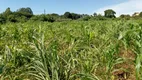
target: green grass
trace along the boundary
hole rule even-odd
[[[123,70],[122,77],[128,79],[132,77],[138,80],[142,79],[142,50],[142,22],[134,20],[124,21],[121,20],[117,21],[107,20],[109,21],[85,21],[57,22],[53,23],[43,22],[37,22],[15,23],[9,23],[0,25],[0,63],[0,70],[1,80],[25,80],[23,79],[38,80],[114,80],[117,78],[121,78],[117,75],[112,72],[115,72]],[[134,66],[133,71],[129,70],[131,68],[123,68],[122,65],[120,69],[116,69],[117,66],[125,62],[130,65]],[[121,54],[124,50],[124,55],[128,55],[128,57],[122,56]],[[134,60],[130,58],[132,57],[129,52],[136,56],[133,56]],[[129,75],[124,76],[126,72]]]

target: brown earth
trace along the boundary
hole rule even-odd
[[[132,50],[126,50],[122,49],[124,50],[121,49],[119,54],[117,55],[125,60],[124,61],[124,62],[117,64],[114,66],[113,70],[116,70],[112,72],[113,77],[114,75],[114,80],[136,80],[136,78],[135,73],[136,75],[135,70],[135,66],[134,61],[136,56],[133,51],[132,53]]]

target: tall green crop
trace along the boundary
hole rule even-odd
[[[134,79],[141,80],[142,78],[142,64],[141,66],[142,58],[142,29],[141,22],[137,20],[130,20],[126,21],[120,20],[115,21],[111,20],[103,21],[70,21],[50,23],[46,22],[39,22],[13,23],[9,23],[0,25],[0,80],[21,80],[25,79],[36,80],[114,80],[121,79],[128,80],[126,79],[132,80],[136,80]]]

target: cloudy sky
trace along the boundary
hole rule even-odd
[[[117,12],[117,16],[119,16],[121,14],[130,14],[131,15],[135,12],[141,12],[142,10],[142,0],[127,0],[129,1],[125,1],[120,3],[107,6],[100,8],[97,10],[95,11],[102,14],[103,14],[104,10],[108,9],[112,9]]]
[[[34,14],[40,14],[44,13],[44,10],[46,10],[46,13],[55,13],[62,14],[67,11],[77,13],[84,14],[82,13],[87,14],[93,14],[95,12],[103,14],[104,10],[108,9],[112,9],[117,12],[117,16],[121,14],[133,14],[135,12],[141,12],[142,10],[142,0],[1,0],[0,5],[0,13],[4,12],[6,8],[10,7],[12,11],[16,11],[18,9],[22,7],[29,7],[33,10]]]

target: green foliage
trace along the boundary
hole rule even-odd
[[[140,12],[139,16],[142,17],[142,12]]]
[[[106,10],[104,11],[105,17],[110,18],[115,18],[115,16],[116,12],[111,9]]]
[[[13,22],[17,22],[16,16],[11,14],[12,15],[10,15],[7,17],[8,21]]]
[[[133,79],[141,80],[142,78],[142,20],[140,19],[136,20],[132,19],[129,15],[121,15],[120,18],[114,19],[108,19],[111,18],[115,18],[115,11],[110,9],[105,11],[105,16],[100,15],[95,13],[91,16],[86,14],[82,14],[82,15],[74,13],[67,12],[63,15],[59,15],[54,13],[53,14],[49,14],[33,15],[31,8],[20,8],[15,12],[11,12],[10,8],[7,8],[5,12],[0,15],[0,23],[5,23],[7,20],[7,24],[0,24],[0,80],[27,80],[25,79],[33,80],[116,80],[122,78],[126,79],[131,77],[135,77]],[[125,63],[129,64],[123,67],[122,65],[119,70],[118,66]],[[122,71],[121,77],[117,73],[120,71]],[[65,21],[63,22],[54,22],[56,21]],[[19,21],[21,23],[15,23]],[[129,69],[125,68],[128,67]]]
[[[7,19],[9,16],[10,15],[12,14],[12,10],[11,12],[10,8],[7,8],[3,14],[3,16]]]
[[[89,16],[85,16],[81,19],[85,20],[83,21],[87,21],[92,18]]]
[[[81,15],[75,13],[71,13],[73,21],[74,20],[81,18]]]
[[[72,18],[72,16],[70,12],[65,12],[64,15],[65,18]]]
[[[34,21],[53,22],[60,22],[64,21],[79,20],[87,21],[90,20],[111,20],[108,18],[112,18],[112,20],[116,20],[123,19],[127,20],[134,19],[140,19],[142,14],[142,11],[139,16],[138,13],[134,13],[135,16],[125,15],[121,14],[119,18],[116,18],[115,14],[117,13],[111,9],[105,10],[104,12],[104,16],[103,16],[100,14],[95,13],[91,15],[85,14],[81,14],[66,12],[62,15],[61,15],[54,13],[50,14],[46,14],[34,15],[32,9],[28,7],[26,8],[22,7],[24,8],[20,8],[16,11],[13,11],[13,12],[9,9],[11,8],[7,8],[4,12],[0,14],[0,23],[2,24],[8,22],[21,22]],[[114,19],[115,18],[117,19]]]
[[[97,17],[97,13],[93,13],[94,18],[96,15]]]
[[[0,24],[7,22],[6,21],[6,19],[2,16],[4,15],[0,14]]]
[[[98,16],[93,17],[94,20],[106,20],[108,19],[100,14],[96,15]]]
[[[142,24],[141,20],[135,21],[137,20],[120,20],[114,21],[109,19],[102,21],[98,20],[92,21],[91,20],[87,21],[74,21],[58,22],[52,23],[39,21],[35,22],[15,23],[9,23],[0,25],[0,63],[0,71],[1,79],[6,80],[26,79],[35,80],[78,80],[76,79],[83,80],[114,80],[115,75],[113,73],[117,71],[116,66],[128,60],[128,64],[134,64],[134,70],[132,72],[127,69],[123,68],[123,66],[121,70],[127,71],[126,78],[131,75],[140,80],[142,79],[142,69],[141,65],[142,59],[142,47],[141,49],[142,42],[141,38],[142,38],[142,28],[141,24]],[[121,56],[121,49],[125,51],[126,50],[132,50],[133,54],[135,55],[134,60],[129,57],[125,57]],[[35,17],[41,17],[39,16],[32,16]],[[136,74],[133,73],[135,70]]]
[[[119,17],[124,19],[128,20],[132,17],[130,15],[126,15],[122,14],[123,15],[119,15],[121,16]]]
[[[55,21],[55,17],[56,19],[57,17],[50,15],[46,14],[48,15],[43,14],[41,15],[37,15],[33,16],[30,20],[35,21],[41,21],[46,22],[44,21],[50,22],[54,22]]]
[[[28,18],[31,18],[33,16],[33,12],[32,12],[31,8],[27,7],[28,8],[21,8],[16,11],[17,15],[20,16],[24,16]]]
[[[30,20],[34,21],[38,21],[39,19],[39,15],[35,15],[31,17]]]
[[[75,13],[65,12],[64,15],[65,18],[69,18],[73,20],[75,20],[81,18],[81,15]]]

